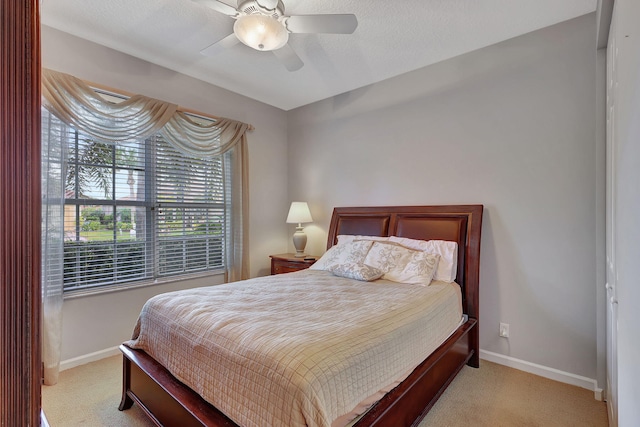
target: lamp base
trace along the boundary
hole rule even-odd
[[[296,250],[295,257],[305,257],[304,251],[307,241],[307,237],[300,225],[299,224],[293,236],[293,243]]]

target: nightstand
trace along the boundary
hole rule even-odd
[[[284,254],[270,255],[271,261],[271,273],[272,275],[292,272],[306,269],[313,265],[319,257],[307,255],[303,258],[301,257],[295,257],[295,253],[286,253]]]

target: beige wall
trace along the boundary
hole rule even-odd
[[[289,112],[289,194],[292,200],[308,200],[315,222],[307,228],[309,252],[323,253],[328,224],[333,206],[481,203],[485,205],[481,262],[480,323],[481,349],[591,379],[596,379],[596,214],[604,209],[596,194],[598,150],[595,135],[596,99],[595,18],[593,14],[576,19],[298,109]],[[510,323],[511,337],[507,340],[498,336],[499,322]]]
[[[285,221],[289,200],[287,194],[287,160],[286,113],[281,110],[186,76],[44,26],[42,30],[42,59],[44,67],[68,73],[85,80],[128,92],[142,94],[178,104],[186,108],[251,123],[256,129],[248,134],[249,155],[250,207],[249,228],[251,276],[264,275],[270,273],[269,254],[286,252],[289,238]],[[64,301],[64,316],[62,360],[66,360],[115,346],[129,337],[140,309],[147,298],[159,292],[220,282],[220,277],[208,280],[168,283],[162,286],[75,299]]]

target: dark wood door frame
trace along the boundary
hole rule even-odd
[[[41,399],[40,286],[40,238],[41,194],[40,185],[40,39],[39,0],[1,0],[0,6],[0,318],[0,422],[1,426],[40,426]]]

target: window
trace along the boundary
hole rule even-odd
[[[60,138],[67,151],[64,203],[64,291],[70,291],[192,273],[224,269],[225,219],[225,180],[223,156],[202,159],[186,156],[175,149],[158,134],[143,140],[126,141],[115,145],[98,141],[65,125],[43,108],[43,138]]]
[[[197,271],[223,268],[223,258],[225,199],[223,164],[221,157],[206,159],[195,159],[181,155],[158,135],[155,136],[154,191],[157,206],[155,226],[155,241],[158,249],[157,276],[165,276]]]

